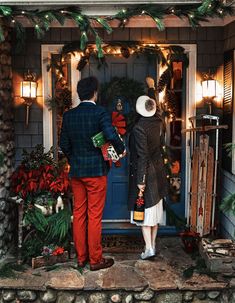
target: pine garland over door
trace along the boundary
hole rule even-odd
[[[234,10],[232,6],[233,2],[231,1],[209,0],[203,0],[201,4],[196,4],[168,5],[152,4],[136,5],[129,7],[125,7],[116,14],[104,17],[98,16],[91,16],[87,15],[77,6],[43,10],[37,9],[32,10],[20,9],[16,6],[12,6],[0,5],[0,17],[4,22],[11,23],[16,32],[16,35],[18,43],[22,49],[26,33],[23,25],[23,21],[27,20],[32,27],[34,28],[37,38],[41,39],[45,33],[56,22],[63,26],[66,20],[71,20],[75,23],[73,24],[80,29],[80,48],[84,50],[88,41],[88,36],[91,35],[92,39],[94,39],[97,49],[97,55],[99,58],[103,58],[102,40],[97,29],[97,24],[109,34],[116,29],[111,27],[111,20],[119,20],[119,27],[125,27],[130,19],[141,15],[143,16],[147,16],[153,20],[156,26],[160,31],[164,30],[164,18],[167,16],[172,15],[182,19],[187,19],[190,26],[195,27],[200,26],[201,22],[209,21],[210,18],[224,18],[225,16],[234,14]],[[4,32],[0,21],[0,42],[5,41]]]

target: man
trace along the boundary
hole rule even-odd
[[[77,85],[77,92],[81,102],[77,107],[64,113],[60,141],[60,147],[68,159],[70,166],[70,170],[71,184],[74,196],[73,215],[73,233],[75,248],[78,255],[78,267],[84,267],[89,259],[91,270],[97,270],[110,267],[115,262],[110,258],[103,258],[102,254],[101,237],[101,222],[105,202],[107,185],[107,176],[109,165],[103,158],[101,150],[93,145],[91,137],[102,131],[106,139],[112,143],[117,153],[124,156],[125,152],[124,144],[118,135],[115,129],[112,125],[110,116],[103,107],[96,105],[98,86],[97,78],[89,77],[79,81]]]

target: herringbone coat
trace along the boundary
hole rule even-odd
[[[133,211],[138,192],[137,184],[144,184],[146,185],[144,193],[145,208],[149,208],[155,205],[168,194],[168,183],[160,149],[160,131],[161,121],[158,117],[155,116],[151,117],[141,117],[133,129],[130,135],[129,147],[130,151],[130,169],[129,188],[128,209]]]
[[[94,147],[91,137],[102,131],[106,139],[112,143],[117,153],[122,154],[125,148],[123,143],[112,124],[110,114],[103,107],[90,102],[81,102],[77,107],[64,113],[60,141],[60,147],[68,159],[70,166],[70,177],[94,177],[107,175],[109,168],[108,162],[103,159],[102,153],[100,148]]]

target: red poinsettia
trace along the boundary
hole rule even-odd
[[[54,193],[67,192],[69,185],[68,173],[58,169],[56,166],[50,165],[42,165],[37,169],[29,169],[24,165],[20,165],[18,169],[14,172],[11,178],[12,184],[11,182],[12,191],[16,194],[20,196],[24,199],[26,198],[28,194],[37,194],[42,191],[46,191]]]

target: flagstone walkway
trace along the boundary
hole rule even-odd
[[[118,291],[117,296],[124,292],[126,297],[130,294],[134,296],[132,301],[124,300],[112,300],[106,302],[167,302],[169,301],[151,301],[153,297],[155,293],[171,292],[176,293],[181,293],[179,301],[171,299],[170,303],[187,302],[196,302],[192,295],[192,300],[184,301],[181,296],[196,292],[214,296],[214,301],[210,299],[201,302],[235,302],[235,277],[231,276],[218,275],[213,278],[205,274],[199,273],[195,270],[192,276],[187,278],[183,277],[183,271],[196,264],[189,254],[184,253],[180,238],[158,238],[157,249],[158,253],[154,260],[148,261],[140,261],[138,253],[125,254],[125,253],[111,255],[115,260],[115,264],[110,268],[94,272],[91,272],[88,267],[81,272],[76,269],[74,261],[63,264],[56,269],[47,272],[44,268],[34,269],[28,268],[24,273],[17,273],[17,278],[12,278],[0,279],[0,287],[6,294],[8,289],[14,292],[16,297],[22,295],[22,291],[41,292],[40,297],[36,302],[55,302],[49,300],[43,299],[42,294],[48,293],[48,290],[59,291],[67,291],[74,293],[80,291],[87,292],[91,291],[107,292],[112,292]],[[132,293],[145,293],[148,289],[153,295],[150,299],[141,301]],[[229,296],[234,296],[234,301],[224,301],[217,298],[222,298],[224,291],[231,289]],[[61,301],[61,303],[72,302],[80,303],[93,302],[90,298],[87,302],[84,297],[84,301]],[[94,303],[105,302],[96,298]],[[25,302],[21,297],[21,300],[16,302]],[[178,297],[174,294],[174,298]]]

